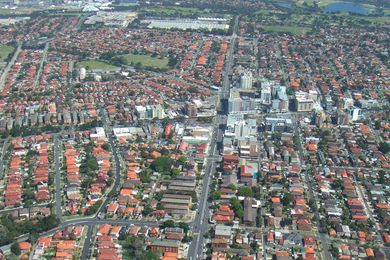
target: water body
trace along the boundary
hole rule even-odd
[[[291,3],[285,2],[277,2],[276,5],[283,8],[291,9],[292,5],[291,7]]]
[[[368,10],[363,6],[359,4],[347,2],[336,2],[338,3],[333,3],[326,6],[325,5],[324,11],[325,13],[336,12],[349,12],[357,14],[367,15],[368,14]]]

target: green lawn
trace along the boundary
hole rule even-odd
[[[265,14],[265,15],[277,13],[283,13],[280,11],[271,10],[265,9],[261,9],[263,10],[259,10],[254,13],[257,14]]]
[[[68,9],[60,7],[19,7],[16,9],[0,8],[0,15],[29,15],[34,12],[38,11],[53,10],[64,10],[68,12],[79,12],[82,10],[78,8],[70,8]]]
[[[0,15],[28,15],[35,11],[39,11],[44,10],[41,8],[32,7],[30,8],[22,8],[12,9],[0,8]]]
[[[16,49],[12,46],[6,45],[0,45],[0,69],[3,68],[5,64],[4,64],[6,59],[11,52],[12,54],[15,50]]]
[[[156,58],[146,55],[127,54],[121,56],[125,64],[130,65],[136,66],[138,64],[142,67],[151,67],[161,69],[167,69],[169,60],[166,58],[162,59]]]
[[[78,62],[76,66],[79,68],[82,67],[86,68],[88,71],[88,69],[95,70],[109,70],[117,68],[117,67],[108,63],[102,61],[96,60],[85,60],[87,61]]]
[[[262,30],[263,28],[266,32],[277,33],[283,33],[300,34],[305,34],[311,31],[311,28],[307,27],[288,26],[285,26],[274,25],[270,26],[262,26]]]

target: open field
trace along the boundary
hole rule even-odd
[[[284,13],[281,11],[271,10],[263,9],[261,10],[259,10],[254,13],[257,14],[263,14],[268,15],[276,13]]]
[[[323,13],[301,14],[283,14],[273,13],[257,12],[252,16],[243,17],[246,19],[259,20],[259,19],[267,21],[260,26],[268,32],[283,32],[296,34],[309,32],[314,26],[334,26],[365,27],[369,26],[390,27],[390,16],[363,16],[351,15],[347,13],[327,14]]]
[[[76,66],[76,67],[80,68],[83,67],[87,69],[96,70],[108,70],[117,68],[117,67],[108,63],[102,61],[96,60],[85,60],[87,61],[78,62]]]
[[[266,32],[277,33],[283,33],[300,34],[305,34],[311,31],[311,28],[307,27],[289,26],[270,25],[266,26],[261,26]]]
[[[13,46],[5,45],[0,45],[0,71],[5,65],[5,61],[10,53],[13,53],[15,49]]]
[[[135,66],[138,64],[142,67],[151,67],[161,69],[167,69],[168,67],[168,59],[166,58],[162,59],[156,58],[146,55],[127,54],[125,55],[120,56],[125,64],[129,65],[132,64]]]
[[[21,16],[25,15],[27,16],[34,12],[39,11],[57,11],[64,10],[64,12],[57,12],[56,15],[79,15],[82,9],[78,8],[72,8],[66,9],[59,7],[50,7],[46,8],[42,7],[28,7],[30,8],[24,7],[20,7],[16,9],[0,8],[0,16]]]
[[[6,16],[9,15],[28,15],[35,11],[41,11],[44,9],[40,8],[36,8],[32,7],[30,8],[22,8],[12,9],[0,8],[0,15]]]

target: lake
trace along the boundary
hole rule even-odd
[[[333,3],[326,6],[325,5],[324,12],[328,13],[331,12],[349,12],[358,14],[367,15],[368,14],[368,10],[363,6],[355,3],[345,2],[336,2],[338,3]]]

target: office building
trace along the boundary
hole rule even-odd
[[[240,88],[243,89],[251,89],[253,85],[253,76],[251,71],[247,71],[242,74],[244,75],[241,75],[240,84]]]

